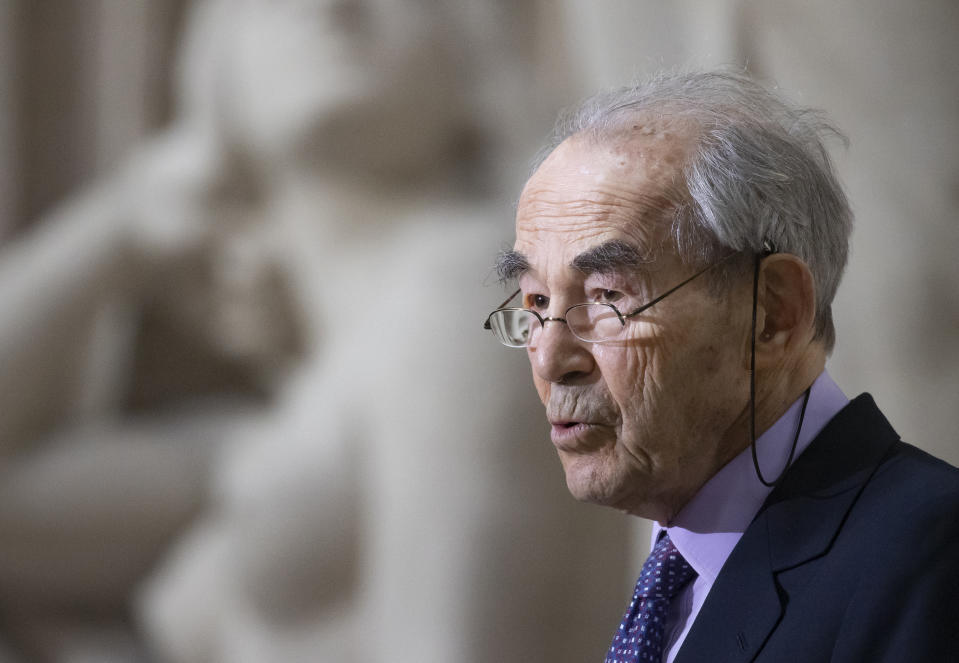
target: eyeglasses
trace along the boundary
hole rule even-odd
[[[505,346],[519,348],[534,345],[546,322],[564,322],[575,337],[585,342],[596,343],[616,339],[622,332],[628,320],[653,306],[703,274],[736,254],[732,253],[713,263],[631,312],[623,314],[613,304],[598,302],[577,304],[567,309],[563,317],[543,317],[536,312],[525,308],[504,307],[522,291],[517,290],[489,315],[483,329],[491,330],[496,338]]]

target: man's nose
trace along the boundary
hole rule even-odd
[[[533,370],[543,380],[555,383],[570,383],[583,378],[591,374],[595,366],[594,360],[590,350],[590,344],[579,340],[573,335],[564,319],[560,318],[547,318],[534,343],[529,346],[528,351]]]

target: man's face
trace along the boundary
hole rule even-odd
[[[535,345],[527,349],[535,384],[552,426],[551,436],[565,470],[568,487],[575,497],[667,522],[710,476],[744,447],[743,416],[748,396],[749,283],[736,285],[723,298],[709,292],[704,275],[627,322],[622,337],[593,345],[576,339],[562,322],[547,322]],[[681,168],[689,142],[682,132],[667,124],[653,122],[613,139],[597,143],[576,135],[558,147],[527,183],[518,206],[515,250],[528,265],[518,276],[525,306],[547,317],[563,317],[568,307],[585,302],[609,302],[627,314],[692,275],[695,269],[680,262],[668,238],[669,214],[681,196]]]

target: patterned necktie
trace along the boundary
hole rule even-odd
[[[629,607],[609,649],[604,663],[660,663],[663,655],[667,609],[670,601],[696,574],[669,539],[668,534],[664,534],[658,541],[644,564]]]

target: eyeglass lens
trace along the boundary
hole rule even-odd
[[[540,325],[539,320],[531,312],[520,309],[506,309],[493,312],[489,319],[490,326],[497,339],[507,346],[514,347],[525,347],[530,342],[534,329]]]
[[[565,319],[573,334],[582,340],[593,342],[612,339],[622,331],[623,323],[613,308],[607,305],[598,303],[592,303],[574,306],[567,311]],[[490,326],[497,338],[504,344],[511,347],[535,347],[542,327],[539,319],[532,312],[521,309],[505,309],[496,311],[490,317]]]

